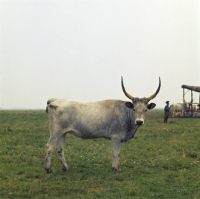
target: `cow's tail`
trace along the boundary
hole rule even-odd
[[[57,107],[52,104],[50,104],[56,100],[56,98],[52,98],[48,100],[47,103],[46,109],[46,113],[48,113],[48,108],[51,107],[55,108]]]

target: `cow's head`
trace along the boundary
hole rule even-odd
[[[144,120],[146,111],[154,108],[157,105],[154,103],[149,103],[149,101],[156,97],[156,96],[159,92],[161,85],[161,81],[159,76],[159,85],[156,92],[154,94],[147,98],[146,97],[142,98],[139,98],[131,96],[130,94],[126,92],[123,82],[123,78],[121,76],[121,81],[122,89],[124,93],[128,98],[132,100],[132,102],[126,102],[125,105],[129,108],[133,110],[134,117],[135,119],[135,123],[136,125],[140,125],[144,124]]]

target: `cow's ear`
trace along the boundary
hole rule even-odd
[[[154,108],[156,105],[155,103],[151,103],[147,105],[147,107],[149,110]]]
[[[125,105],[129,108],[133,109],[134,107],[133,103],[129,102],[126,102]]]

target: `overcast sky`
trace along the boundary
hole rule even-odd
[[[68,98],[81,101],[93,101],[107,99],[115,99],[128,100],[124,95],[121,88],[121,76],[123,76],[126,90],[135,97],[148,97],[156,91],[160,76],[162,84],[160,92],[152,102],[156,103],[158,108],[163,108],[167,99],[172,103],[182,102],[182,93],[181,84],[200,86],[200,0],[194,0],[27,0],[0,0],[0,109],[7,109],[45,109],[47,100],[52,97],[59,98]],[[198,97],[197,93],[193,95],[198,103]],[[190,93],[186,99],[190,101]]]

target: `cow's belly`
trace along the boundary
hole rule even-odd
[[[97,131],[99,130],[93,131],[87,131],[83,129],[81,130],[71,130],[69,133],[75,136],[83,139],[87,139],[100,138],[105,138],[110,139],[110,137],[109,133],[107,133],[104,131]]]

